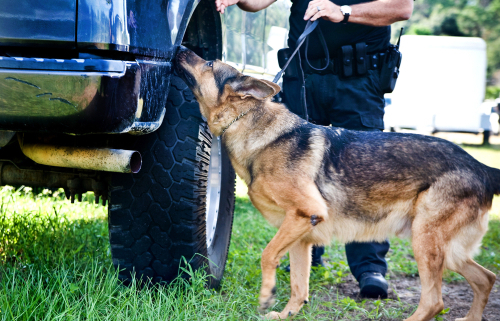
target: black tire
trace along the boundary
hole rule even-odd
[[[142,168],[138,174],[113,174],[111,185],[109,189],[110,202],[108,214],[111,252],[115,267],[120,269],[119,278],[127,283],[134,276],[139,279],[149,279],[155,282],[169,282],[179,275],[182,256],[196,269],[205,266],[208,274],[213,276],[209,279],[209,287],[217,288],[221,282],[226,262],[232,226],[234,207],[234,191],[235,175],[226,153],[221,148],[220,158],[220,197],[217,207],[213,201],[210,208],[218,208],[218,217],[213,238],[210,247],[206,236],[206,203],[209,162],[211,156],[212,136],[201,116],[198,105],[191,92],[180,78],[173,76],[163,123],[157,131],[148,135],[128,138],[128,148],[137,150],[141,153],[143,160]]]

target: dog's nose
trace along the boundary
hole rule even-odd
[[[188,51],[189,49],[184,46],[180,45],[179,47],[178,45],[177,54],[178,54],[182,52]]]
[[[190,50],[183,46],[179,46],[177,50],[176,54],[174,58],[174,68],[175,68],[177,72],[179,72],[180,64],[181,63],[186,60],[187,55],[189,51]]]
[[[183,46],[179,46],[177,50],[176,57],[177,59],[181,59],[186,57],[186,56],[192,51],[187,48]]]
[[[178,74],[182,74],[182,69],[181,64],[185,62],[188,55],[191,51],[187,48],[183,46],[179,46],[177,50],[176,54],[174,58],[174,67],[175,69]]]

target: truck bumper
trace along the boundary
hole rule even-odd
[[[38,132],[74,134],[121,133],[147,134],[155,130],[160,126],[164,116],[171,72],[171,62],[147,60],[123,61],[96,59],[53,59],[0,57],[0,130],[6,130],[22,132]]]

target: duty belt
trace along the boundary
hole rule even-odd
[[[312,69],[309,65],[311,65],[316,68],[324,66],[328,63],[326,58],[316,59],[309,59],[309,64],[306,61],[302,61],[302,67],[305,74],[318,74],[322,75],[327,74],[340,74],[346,77],[357,76],[361,76],[366,74],[368,70],[380,70],[380,62],[384,61],[386,55],[386,51],[382,52],[374,53],[358,56],[348,56],[340,55],[329,59],[328,66],[323,70]]]

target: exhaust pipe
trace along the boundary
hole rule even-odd
[[[142,163],[142,159],[140,153],[136,151],[117,149],[108,149],[84,148],[57,146],[34,144],[26,144],[20,143],[21,149],[24,155],[39,164],[51,166],[112,172],[129,173],[136,173],[140,170]]]

